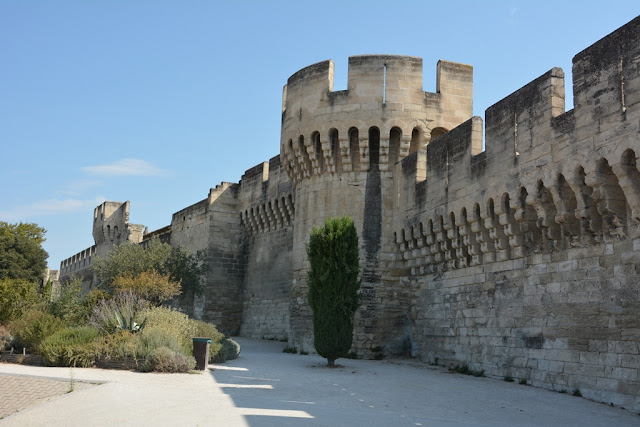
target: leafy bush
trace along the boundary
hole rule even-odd
[[[182,248],[173,248],[168,244],[160,242],[158,238],[154,236],[146,247],[130,242],[117,246],[104,257],[98,257],[94,260],[93,267],[102,285],[107,289],[112,289],[114,281],[119,277],[125,275],[132,277],[137,277],[143,272],[157,271],[160,275],[169,275],[171,282],[180,283],[182,292],[188,295],[198,294],[202,293],[201,279],[208,270],[206,251],[199,251],[193,254]]]
[[[121,330],[112,334],[100,336],[92,342],[92,350],[96,359],[104,359],[108,360],[119,359],[123,359],[129,357],[136,359],[143,357],[140,353],[141,343],[141,339],[140,334],[133,334],[127,331]]]
[[[175,353],[185,356],[190,356],[193,350],[173,331],[157,328],[146,328],[139,334],[134,334],[130,332],[122,330],[115,333],[98,337],[92,344],[93,353],[97,359],[113,360],[122,359],[129,357],[136,359],[145,359],[156,350],[163,347],[168,349]]]
[[[236,359],[240,353],[240,345],[236,342],[230,338],[224,338],[221,342],[221,349],[216,353],[210,351],[210,363],[221,363],[230,360]]]
[[[126,274],[116,277],[112,285],[116,292],[131,292],[157,305],[165,301],[170,300],[181,293],[180,281],[172,281],[169,274],[163,275],[154,270],[150,271],[144,271],[135,276],[130,274]]]
[[[16,341],[16,344],[20,347],[24,347],[31,351],[38,351],[41,343],[46,338],[64,327],[64,322],[42,309],[34,308],[29,310],[21,317],[10,323],[9,328]]]
[[[40,301],[40,297],[37,290],[37,285],[24,279],[10,279],[2,278],[0,281],[0,324],[6,324],[10,321],[19,317],[30,308]]]
[[[158,348],[163,347],[167,348],[175,352],[188,356],[192,354],[192,349],[182,341],[180,336],[175,334],[175,332],[159,328],[150,328],[145,330],[140,336],[138,351],[141,357],[146,357],[151,353]]]
[[[63,320],[69,324],[82,324],[86,323],[89,313],[83,303],[84,299],[82,293],[82,282],[79,278],[74,278],[61,285],[59,297],[50,303],[49,308],[50,312],[55,316]]]
[[[146,248],[134,242],[128,242],[117,246],[104,257],[96,257],[93,263],[93,269],[96,273],[102,285],[110,290],[115,279],[120,276],[127,274],[133,276],[138,276],[141,272],[154,270],[161,271],[171,252],[171,246],[165,243],[161,243],[158,238],[152,238]]]
[[[146,320],[146,327],[144,335],[155,330],[160,330],[171,333],[178,338],[180,345],[184,350],[184,354],[191,355],[193,350],[193,343],[192,339],[195,337],[210,338],[212,341],[210,347],[210,360],[216,357],[222,348],[223,334],[219,332],[213,324],[189,318],[186,314],[180,312],[174,309],[166,307],[153,307],[142,313]]]
[[[45,364],[52,366],[80,366],[84,367],[91,366],[95,360],[95,355],[93,349],[92,342],[99,336],[99,332],[96,328],[87,326],[82,326],[78,327],[70,327],[62,329],[44,339],[40,347],[40,353],[44,360]]]
[[[171,280],[181,283],[182,293],[183,296],[192,295],[198,295],[202,294],[203,288],[201,283],[201,279],[209,269],[209,264],[207,261],[207,253],[203,250],[198,251],[194,254],[190,254],[185,248],[180,247],[178,248],[172,248],[171,254],[165,263],[163,272],[170,274]]]
[[[217,357],[223,346],[221,342],[224,338],[222,334],[218,332],[214,325],[192,319],[177,310],[165,307],[151,307],[138,312],[138,318],[144,318],[146,326],[139,334],[133,334],[123,330],[100,337],[93,342],[92,346],[95,357],[103,359],[116,359],[130,357],[137,359],[150,359],[148,363],[139,368],[144,371],[177,372],[184,372],[192,367],[184,367],[184,361],[192,359],[193,346],[192,337],[206,337],[212,339],[210,357]],[[237,356],[239,346],[227,343],[226,359]],[[167,351],[172,352],[169,357]],[[163,348],[167,350],[158,350]]]
[[[90,316],[89,324],[97,328],[102,334],[108,334],[123,329],[136,329],[134,323],[141,324],[144,322],[144,317],[141,313],[149,307],[149,302],[130,292],[116,294],[111,300],[102,299],[94,308]]]
[[[108,300],[112,298],[111,294],[101,289],[91,289],[84,297],[84,305],[89,308],[89,313],[91,313],[93,308],[103,300]]]
[[[183,347],[189,349],[191,348],[189,343],[196,332],[195,326],[187,315],[171,308],[165,307],[154,307],[146,310],[140,314],[146,319],[146,328],[145,333],[155,330],[161,330],[177,337]]]
[[[187,372],[195,368],[196,362],[192,356],[186,356],[176,352],[166,347],[160,347],[150,352],[141,368],[142,372],[151,372],[149,371],[174,373],[181,372]]]
[[[353,317],[360,304],[360,296],[358,292],[361,282],[358,278],[359,272],[359,248],[357,232],[352,219],[346,216],[341,218],[328,218],[322,228],[314,227],[311,231],[307,252],[310,265],[308,273],[309,290],[308,297],[310,306],[313,312],[314,342],[317,353],[326,358],[330,367],[335,366],[334,362],[337,358],[346,356],[351,348],[353,336]]]
[[[0,351],[4,350],[5,348],[9,348],[10,345],[14,339],[8,328],[5,326],[0,326]]]

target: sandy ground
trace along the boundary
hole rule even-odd
[[[45,368],[0,364],[0,373],[61,378],[98,382],[102,384],[56,397],[3,419],[0,425],[42,426],[165,425],[275,426],[290,425],[355,426],[389,425],[398,426],[439,426],[460,425],[479,426],[550,425],[611,426],[640,425],[640,416],[631,412],[571,396],[499,380],[452,374],[440,369],[408,361],[372,361],[339,359],[340,368],[329,369],[320,356],[283,354],[284,343],[237,338],[243,349],[239,359],[220,365],[211,365],[209,370],[195,374],[154,374],[94,369]]]

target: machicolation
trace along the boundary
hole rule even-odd
[[[169,225],[147,234],[128,221],[129,203],[108,202],[96,208],[93,231],[96,245],[61,263],[61,277],[78,274],[92,284],[91,261],[123,241],[146,242],[153,236],[191,251],[206,249],[211,261],[204,294],[181,306],[192,315],[215,323],[226,333],[287,340],[302,351],[313,351],[311,312],[306,298],[308,265],[305,249],[311,227],[323,224],[328,216],[351,215],[359,232],[363,304],[357,314],[353,350],[361,357],[404,355],[484,372],[487,376],[516,378],[536,386],[559,390],[578,388],[585,397],[640,411],[640,171],[637,160],[640,149],[640,16],[573,57],[573,110],[565,111],[564,71],[556,67],[486,110],[485,119],[472,116],[472,66],[443,61],[437,63],[436,93],[424,92],[420,57],[370,55],[349,57],[348,90],[333,91],[333,61],[316,63],[293,74],[284,87],[280,155],[246,171],[239,183],[223,183],[210,190],[207,198],[174,214]]]

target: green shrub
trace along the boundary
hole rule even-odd
[[[176,352],[166,347],[160,347],[150,352],[141,368],[142,372],[149,372],[153,371],[158,372],[166,372],[170,373],[187,372],[195,368],[196,362],[192,356],[186,356]]]
[[[20,317],[24,313],[40,301],[40,297],[37,290],[37,285],[26,280],[22,279],[14,279],[2,278],[0,281],[0,324],[6,324],[12,320]]]
[[[347,355],[352,345],[354,315],[360,304],[359,288],[361,282],[358,278],[359,272],[359,248],[357,232],[352,219],[346,216],[341,218],[328,218],[322,228],[314,227],[311,231],[307,252],[310,265],[308,273],[309,290],[308,297],[310,306],[313,312],[314,341],[316,352],[328,360],[328,366],[335,366],[336,359]]]
[[[6,348],[9,348],[14,339],[13,335],[11,334],[9,330],[6,326],[1,326],[0,324],[0,351],[2,351]]]
[[[96,359],[103,359],[110,360],[131,357],[135,359],[140,358],[141,338],[139,334],[134,334],[128,331],[121,330],[109,335],[100,336],[92,342],[92,350]]]
[[[210,363],[222,363],[228,360],[232,360],[237,358],[240,352],[240,345],[232,339],[228,338],[224,338],[220,343],[220,350],[216,353],[210,350],[210,355],[209,359]]]
[[[16,341],[17,346],[26,348],[30,351],[38,352],[41,342],[46,338],[64,327],[64,322],[47,312],[37,308],[33,308],[26,312],[19,318],[10,323],[9,328]]]
[[[145,332],[159,329],[170,333],[178,337],[181,345],[185,350],[187,354],[192,354],[193,346],[192,338],[196,337],[209,338],[212,340],[210,348],[210,355],[217,355],[223,345],[220,342],[225,336],[216,330],[215,325],[189,318],[186,314],[180,312],[174,309],[166,307],[154,307],[146,310],[141,314],[146,320],[146,327]]]
[[[135,277],[141,273],[154,270],[163,275],[169,274],[172,282],[181,283],[181,289],[184,296],[202,293],[201,279],[208,270],[207,251],[199,251],[193,254],[182,248],[172,248],[169,244],[160,242],[157,237],[153,237],[145,248],[131,241],[117,246],[104,257],[96,257],[93,263],[93,269],[97,275],[102,285],[108,289],[113,289],[113,282],[120,276],[127,275]]]
[[[193,337],[197,337],[206,338],[212,339],[212,342],[219,342],[224,339],[224,335],[218,331],[215,325],[202,321],[194,319],[190,319],[193,325],[195,331]]]
[[[169,274],[161,274],[154,270],[149,271],[144,271],[136,275],[125,273],[115,278],[112,284],[113,288],[118,292],[132,292],[149,301],[154,305],[160,305],[162,302],[170,300],[181,293],[181,285],[179,281],[172,281]]]
[[[89,313],[93,312],[93,308],[103,300],[108,300],[112,298],[111,294],[101,289],[91,289],[84,297],[84,304],[88,309]]]
[[[99,336],[99,332],[96,328],[88,326],[82,326],[80,327],[70,327],[62,329],[49,336],[42,341],[40,348],[40,353],[44,360],[45,364],[52,366],[80,366],[85,367],[93,365],[95,358],[95,354],[93,350],[92,342]]]
[[[93,352],[96,358],[107,359],[117,359],[131,357],[138,359],[144,358],[150,361],[140,368],[145,371],[176,372],[185,372],[188,368],[181,367],[184,361],[192,359],[193,345],[192,338],[197,337],[204,337],[212,339],[210,350],[210,359],[219,358],[226,360],[237,356],[240,347],[232,341],[225,344],[227,347],[224,354],[220,354],[223,347],[223,335],[217,331],[214,325],[192,319],[177,310],[165,307],[148,307],[137,312],[137,319],[144,319],[146,327],[138,334],[133,334],[123,330],[101,336],[92,343]],[[103,333],[115,327],[109,316],[106,303],[101,302],[98,307],[101,312],[99,316],[92,316],[94,325],[100,325]],[[167,351],[171,352],[171,356],[167,356]]]
[[[169,332],[185,341],[190,340],[196,332],[195,324],[194,326],[187,315],[169,307],[165,307],[160,306],[146,309],[141,314],[146,320],[146,329],[160,329]]]
[[[83,324],[87,321],[89,314],[83,303],[82,288],[82,281],[78,278],[74,278],[60,285],[60,295],[53,301],[49,305],[49,309],[52,314],[70,324]]]
[[[192,354],[192,350],[175,332],[155,327],[157,328],[149,328],[144,330],[140,337],[138,350],[140,357],[146,357],[158,348],[164,347],[169,349],[174,352],[188,356]]]
[[[117,294],[111,299],[102,299],[94,307],[89,320],[89,324],[95,327],[103,334],[109,334],[122,329],[136,329],[134,323],[139,325],[143,323],[145,318],[142,313],[149,307],[149,302],[130,292]],[[127,320],[124,325],[122,319]]]

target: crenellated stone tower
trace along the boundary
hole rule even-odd
[[[329,60],[306,67],[290,77],[284,89],[281,147],[281,161],[295,188],[296,212],[294,226],[290,337],[300,348],[313,349],[311,312],[306,299],[308,263],[305,248],[311,228],[323,224],[327,217],[349,215],[354,219],[360,239],[360,256],[363,275],[363,307],[359,310],[355,334],[356,348],[364,352],[383,342],[387,347],[403,348],[407,345],[409,304],[407,291],[389,275],[394,248],[392,223],[393,209],[401,196],[397,191],[401,172],[395,165],[411,153],[425,148],[430,141],[469,119],[472,114],[472,66],[442,61],[437,64],[437,93],[423,92],[422,59],[408,56],[366,55],[349,57],[348,88],[342,91],[333,91],[334,63]]]
[[[123,203],[110,201],[106,201],[94,209],[93,228],[93,235],[96,247],[96,256],[103,256],[116,246],[129,241],[137,243],[142,242],[144,225],[129,224],[130,206],[129,200]]]

